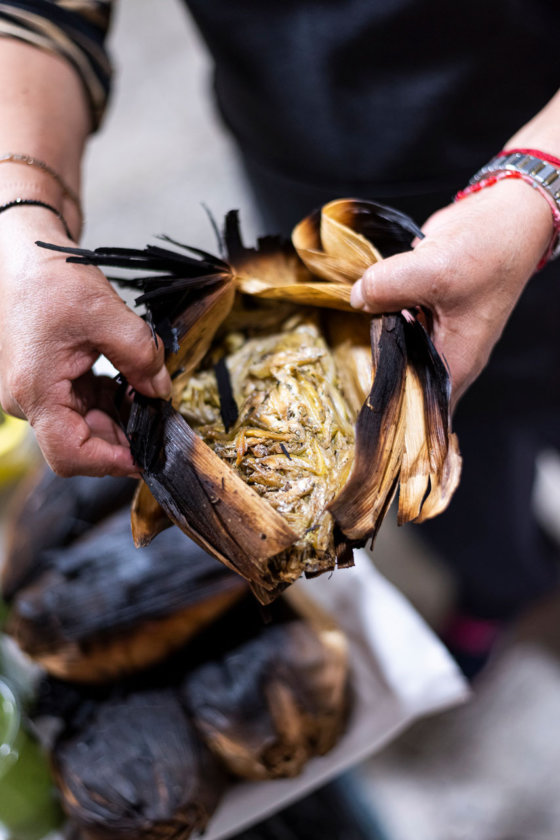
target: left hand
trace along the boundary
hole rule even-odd
[[[425,238],[417,243],[412,251],[396,255],[370,267],[352,289],[352,305],[373,313],[393,312],[420,305],[430,310],[433,316],[433,341],[449,366],[452,384],[452,407],[484,368],[522,291],[549,245],[553,232],[552,215],[545,199],[527,184],[517,180],[505,179],[435,213],[423,227]]]

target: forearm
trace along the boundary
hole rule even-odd
[[[90,109],[81,80],[69,63],[56,55],[9,38],[0,38],[0,158],[10,153],[19,153],[41,160],[54,170],[73,193],[80,194],[80,163],[86,139],[91,129]],[[39,199],[51,204],[63,213],[71,230],[77,235],[80,228],[79,209],[53,177],[38,167],[11,162],[0,162],[0,206],[18,197]],[[28,213],[22,209],[8,212]]]
[[[515,133],[505,145],[505,148],[528,148],[541,150],[555,156],[560,157],[560,90],[538,114]]]
[[[135,389],[151,397],[168,397],[171,384],[164,363],[162,342],[154,343],[149,326],[128,308],[97,268],[69,265],[63,256],[35,247],[36,240],[71,245],[57,213],[62,213],[74,238],[80,234],[80,213],[72,194],[79,194],[81,157],[91,125],[89,101],[83,83],[71,64],[64,59],[18,41],[0,38],[0,208],[17,199],[41,201],[57,212],[41,206],[11,207],[0,214],[0,406],[9,413],[26,417],[33,426],[41,449],[51,466],[62,474],[125,474],[135,471],[127,441],[114,417],[113,382],[93,375],[91,368],[100,354],[106,355]],[[40,160],[50,168],[50,174],[36,165],[1,160],[3,155],[22,154]]]

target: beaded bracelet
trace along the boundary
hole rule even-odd
[[[552,214],[554,231],[550,244],[538,265],[539,270],[550,260],[560,256],[560,159],[539,150],[518,148],[504,150],[497,155],[471,178],[468,186],[456,194],[455,201],[461,200],[471,194],[491,186],[503,179],[512,178],[521,179],[539,192],[548,203]]]
[[[60,188],[64,196],[74,203],[81,218],[82,216],[82,211],[79,198],[75,192],[69,187],[58,173],[42,160],[22,153],[9,153],[0,156],[0,163],[10,163],[23,164],[28,166],[37,168],[52,178]]]
[[[41,207],[50,211],[60,220],[69,239],[73,240],[73,237],[65,220],[61,212],[53,206],[40,200],[32,199],[17,198],[0,206],[0,213],[8,210],[14,207],[29,206]]]

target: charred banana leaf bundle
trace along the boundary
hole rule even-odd
[[[26,574],[19,586],[10,586],[10,613],[5,630],[15,638],[22,650],[50,672],[62,678],[84,682],[106,681],[155,663],[207,626],[246,592],[247,583],[174,529],[167,530],[154,545],[136,551],[130,539],[129,507],[136,482],[129,483],[124,499],[119,480],[70,478],[62,479],[49,473],[40,480],[12,524],[12,531],[20,532],[5,560],[4,578],[16,582],[21,557],[25,558]],[[71,534],[64,529],[68,519],[83,523],[95,513],[101,520],[78,538],[66,543]],[[107,518],[109,502],[125,502],[124,509]],[[46,527],[47,519],[51,525],[50,534]]]
[[[133,532],[137,544],[145,544],[163,528],[167,517],[209,552],[247,579],[261,602],[268,603],[303,573],[309,576],[352,563],[352,548],[373,539],[395,494],[399,492],[398,522],[422,521],[444,510],[459,480],[460,464],[457,442],[450,428],[448,373],[416,311],[371,318],[350,308],[350,286],[372,262],[406,249],[421,232],[409,218],[389,208],[367,201],[341,200],[327,205],[295,227],[290,245],[271,237],[260,240],[257,250],[242,246],[235,214],[228,214],[223,242],[224,260],[182,245],[186,252],[151,246],[142,251],[124,249],[72,250],[69,261],[147,270],[151,276],[125,281],[143,291],[137,302],[147,306],[149,320],[166,344],[168,368],[175,384],[171,403],[136,396],[127,428],[132,452],[144,478],[133,505]]]

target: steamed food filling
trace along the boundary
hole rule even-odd
[[[291,548],[278,557],[286,579],[290,578],[290,566],[296,578],[300,574],[302,560],[306,572],[323,571],[334,566],[336,559],[333,532],[334,521],[326,509],[346,482],[351,468],[354,449],[354,418],[340,386],[332,354],[323,337],[317,318],[304,312],[291,317],[268,334],[253,337],[242,331],[227,332],[212,356],[224,356],[239,414],[231,429],[226,430],[221,415],[218,385],[213,368],[202,369],[190,379],[182,395],[180,410],[190,424],[211,448],[261,496],[271,504],[300,536]],[[258,325],[258,310],[254,316]]]

